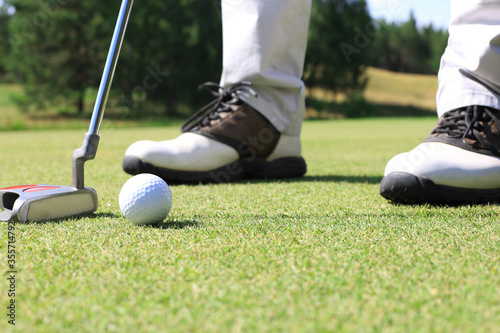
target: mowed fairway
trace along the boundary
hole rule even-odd
[[[129,143],[142,139],[162,140],[178,136],[178,128],[116,129],[103,127],[97,159],[86,164],[86,185],[94,187],[100,195],[100,208],[94,215],[77,219],[17,225],[17,308],[16,331],[23,332],[430,332],[494,332],[500,327],[500,207],[494,206],[451,207],[401,206],[386,202],[377,192],[386,162],[395,154],[412,148],[424,138],[434,125],[436,118],[419,119],[373,119],[305,122],[303,134],[303,150],[310,169],[304,178],[286,181],[253,181],[220,185],[172,186],[174,206],[167,220],[157,227],[136,227],[121,217],[118,206],[118,195],[122,184],[130,177],[121,171],[121,158]],[[64,131],[0,132],[0,187],[26,183],[71,184],[71,152],[82,144],[84,130]],[[7,271],[6,224],[2,224],[1,259],[3,272]],[[0,301],[4,314],[8,304],[7,285],[4,278]],[[0,331],[13,331],[3,314]]]

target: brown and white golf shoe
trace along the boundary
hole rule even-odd
[[[429,136],[419,145],[410,152],[400,154],[391,159],[385,168],[385,174],[380,186],[380,195],[392,201],[411,204],[416,203],[445,204],[453,205],[491,203],[500,201],[500,110],[488,107],[475,105],[461,108],[445,113]]]
[[[214,83],[207,83],[199,86],[209,91],[217,98],[192,116],[181,128],[182,134],[173,140],[161,141],[140,141],[133,144],[127,149],[123,162],[123,169],[130,174],[150,173],[160,176],[169,184],[190,183],[215,183],[230,182],[250,178],[290,178],[303,176],[306,171],[306,164],[301,155],[301,145],[299,136],[288,136],[280,132],[260,113],[241,99],[241,93],[257,96],[249,83],[242,82],[223,89]]]

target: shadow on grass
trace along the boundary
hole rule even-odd
[[[98,213],[94,213],[90,215],[82,216],[83,217],[89,217],[106,218],[119,218],[120,216],[120,215],[108,212],[100,212]]]
[[[500,201],[497,199],[491,201],[479,202],[474,202],[475,197],[472,197],[470,201],[460,202],[434,202],[436,201],[429,202],[423,201],[425,200],[414,202],[407,202],[389,199],[386,200],[393,206],[402,208],[411,207],[418,207],[431,208],[429,207],[438,208],[457,208],[466,207],[470,208],[477,207],[496,207],[500,206]]]
[[[310,120],[316,120],[336,118],[352,118],[375,117],[436,117],[436,111],[429,109],[411,105],[381,104],[369,102],[362,98],[356,98],[340,103],[332,103],[310,97],[306,99],[307,107],[315,111],[306,113],[306,118]]]
[[[54,224],[58,224],[66,222],[71,220],[78,221],[87,218],[92,218],[90,219],[99,218],[119,218],[120,216],[116,214],[107,212],[100,212],[98,213],[94,213],[78,215],[68,217],[64,218],[51,219],[44,221],[33,221],[21,222],[17,222],[15,223],[20,223],[24,225],[37,225]]]
[[[159,229],[163,230],[168,229],[172,229],[179,230],[187,228],[201,228],[202,224],[202,223],[195,221],[190,220],[184,221],[176,221],[174,220],[172,221],[167,220],[158,224],[146,225],[142,227],[149,228]]]
[[[381,176],[357,176],[335,175],[313,176],[306,175],[306,176],[297,178],[283,179],[251,179],[243,181],[235,182],[237,184],[245,184],[268,183],[278,182],[283,183],[300,183],[323,182],[332,182],[343,183],[341,182],[364,184],[379,184],[383,177]]]
[[[379,184],[383,177],[381,176],[354,176],[336,175],[314,176],[309,176],[305,176],[300,178],[281,180],[279,181],[284,182],[290,183],[307,182],[344,182],[351,183],[372,184]]]
[[[274,183],[301,183],[324,182],[335,182],[340,183],[345,182],[349,183],[366,184],[379,184],[384,176],[358,176],[336,175],[329,175],[317,176],[307,175],[305,176],[296,178],[278,179],[246,179],[232,182],[232,184],[238,184],[242,185],[249,184]],[[228,184],[226,183],[217,183],[212,183],[185,184],[181,184],[173,183],[168,185],[173,186],[187,186],[192,187],[213,185],[214,186]]]

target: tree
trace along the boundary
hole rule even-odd
[[[429,44],[430,50],[429,58],[427,60],[427,68],[428,72],[433,73],[437,73],[439,69],[441,58],[445,49],[447,45],[449,35],[447,31],[436,29],[430,23],[428,26],[423,28],[422,34],[425,41]]]
[[[28,106],[33,106],[37,109],[44,109],[55,105],[60,106],[72,106],[81,114],[84,108],[84,95],[88,86],[97,86],[111,37],[113,26],[107,17],[116,17],[119,7],[96,1],[76,0],[72,1],[54,0],[46,2],[35,0],[12,0],[8,2],[15,7],[16,11],[12,18],[8,37],[12,48],[13,69],[22,74],[25,80],[25,88],[28,98]]]
[[[401,25],[402,26],[398,29],[399,35],[399,45],[401,52],[402,65],[401,71],[405,72],[426,73],[427,69],[427,64],[426,59],[430,59],[430,46],[428,42],[424,40],[422,35],[417,28],[417,23],[413,13],[411,11],[409,20]]]
[[[390,24],[383,20],[379,22],[379,27],[373,42],[371,66],[387,69],[396,72],[404,72],[426,74],[434,74],[438,71],[440,59],[447,43],[448,32],[440,30],[435,30],[432,25],[423,28],[419,28],[413,14],[410,14],[409,20],[401,24],[391,23]]]
[[[369,63],[369,53],[370,45],[375,33],[375,28],[368,13],[365,1],[327,0],[313,1],[309,34],[308,49],[305,64],[305,82],[308,87],[322,87],[335,92],[346,92],[363,89],[367,81],[363,76],[365,68]]]
[[[220,11],[210,1],[187,0],[166,0],[162,1],[135,2],[113,85],[114,98],[121,101],[122,105],[136,110],[144,100],[156,100],[164,104],[166,112],[176,112],[180,104],[190,107],[198,101],[197,85],[207,80],[218,80],[221,71],[222,47]],[[14,70],[19,71],[23,76],[29,104],[34,109],[41,109],[56,105],[72,105],[81,113],[84,109],[84,97],[85,91],[98,85],[119,7],[98,0],[52,0],[45,2],[34,0],[9,0],[17,10],[13,17],[9,37],[13,50]]]
[[[0,80],[6,75],[7,71],[7,58],[10,51],[9,43],[7,38],[0,38]],[[11,16],[8,12],[8,6],[3,2],[0,6],[0,36],[8,36],[8,26]]]
[[[135,4],[116,76],[116,87],[121,93],[123,102],[130,108],[141,109],[141,102],[145,99],[157,101],[163,104],[165,116],[178,113],[181,108],[191,113],[207,96],[199,93],[196,87],[203,82],[219,80],[222,67],[222,25],[219,8],[210,1],[188,0],[165,0],[156,2],[141,2]]]
[[[206,81],[218,81],[222,70],[222,24],[219,2],[194,0],[135,1],[112,88],[111,104],[133,110],[132,115],[139,116],[144,112],[149,112],[153,102],[157,109],[159,104],[166,116],[181,112],[191,113],[213,97],[198,92],[196,86]],[[8,0],[16,10],[10,21],[8,38],[11,46],[11,70],[19,74],[28,96],[27,104],[32,110],[45,109],[56,106],[75,109],[80,114],[85,109],[84,100],[85,92],[98,86],[118,11],[118,2],[115,6],[99,0]],[[376,29],[368,14],[365,1],[341,0],[314,0],[309,35],[309,45],[305,65],[305,82],[310,87],[324,87],[336,92],[361,90],[366,82],[363,74],[369,60],[369,53]]]

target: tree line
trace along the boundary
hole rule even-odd
[[[89,88],[97,88],[119,8],[119,1],[109,2],[93,0],[5,0],[0,9],[0,57],[0,81],[18,82],[24,85],[26,98],[20,104],[27,110],[40,110],[63,105],[78,114],[90,108],[85,103]],[[162,1],[135,2],[113,85],[113,93],[110,100],[116,108],[126,109],[133,115],[146,114],[153,105],[167,115],[191,112],[207,101],[207,97],[195,89],[199,84],[206,81],[218,81],[222,68],[222,26],[220,0],[207,1],[191,0],[162,0]],[[419,28],[412,14],[407,22],[397,24],[371,19],[365,0],[313,0],[308,47],[305,64],[304,79],[308,88],[321,87],[331,91],[349,93],[362,91],[366,83],[365,70],[369,65],[394,71],[417,73],[436,73],[447,41],[447,32],[430,26]]]
[[[401,24],[389,23],[382,21],[378,22],[377,36],[373,41],[373,45],[371,51],[371,66],[385,69],[396,72],[401,72],[423,74],[436,74],[439,68],[441,57],[447,44],[448,36],[447,30],[436,29],[431,25],[426,26],[419,29],[416,20],[412,13],[407,21]]]

